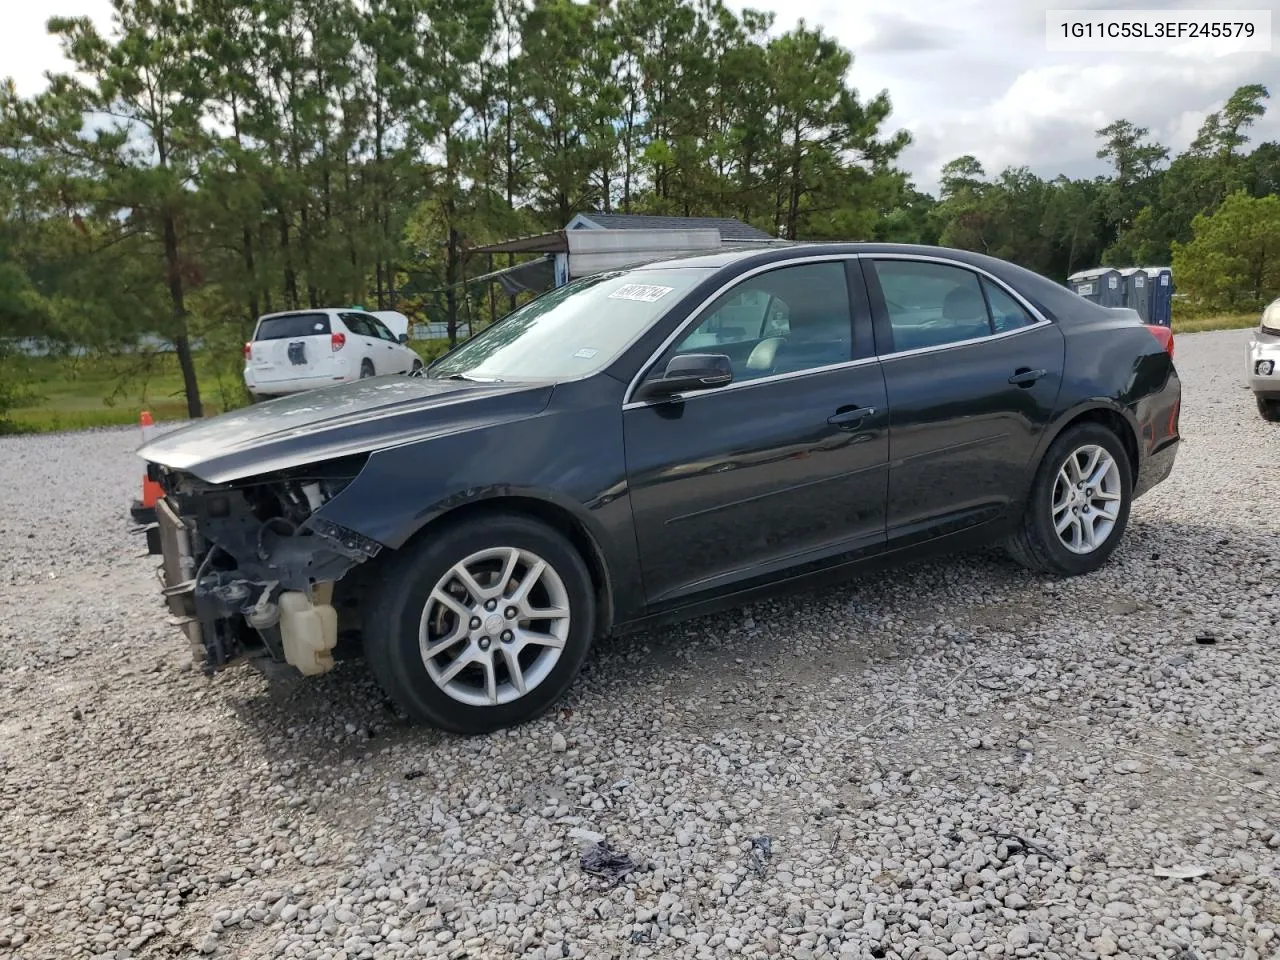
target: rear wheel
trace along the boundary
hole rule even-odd
[[[1072,426],[1053,442],[1039,467],[1020,526],[1005,544],[1013,559],[1035,571],[1071,576],[1092,572],[1104,564],[1118,544],[1127,525],[1132,495],[1132,479],[1129,459],[1119,438],[1109,429],[1093,422]]]
[[[386,693],[414,718],[456,733],[479,734],[532,720],[560,698],[578,673],[595,633],[595,598],[589,571],[575,548],[554,529],[524,516],[502,514],[443,528],[410,547],[376,594],[364,624],[365,654],[371,670]]]
[[[1258,410],[1263,419],[1269,422],[1280,422],[1280,400],[1265,398],[1261,396],[1256,396]]]
[[[359,377],[362,379],[371,377],[375,375],[375,370],[372,361],[366,358],[361,363]]]

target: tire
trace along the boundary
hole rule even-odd
[[[375,375],[375,370],[372,361],[365,357],[361,362],[359,377],[361,379],[372,377]]]
[[[410,375],[417,375],[423,368],[423,364],[421,360],[414,360],[410,371]]]
[[[1266,422],[1280,422],[1280,400],[1274,399],[1270,399],[1255,395],[1259,413]]]
[[[1037,470],[1020,524],[1004,545],[1013,559],[1030,570],[1062,576],[1075,576],[1093,572],[1102,566],[1117,547],[1127,526],[1132,498],[1132,468],[1121,440],[1109,429],[1097,423],[1083,423],[1067,428],[1049,448]],[[1073,458],[1077,466],[1088,466],[1093,450],[1103,450],[1116,470],[1112,473],[1109,467],[1098,486],[1072,490],[1064,475],[1080,476],[1070,465]],[[1087,539],[1086,526],[1101,538],[1091,549]],[[1057,530],[1054,517],[1067,523],[1061,537]],[[1097,475],[1105,465],[1100,456],[1093,474]],[[1109,506],[1118,502],[1118,509]]]
[[[519,724],[537,718],[563,695],[578,673],[596,633],[596,600],[590,573],[581,555],[561,534],[537,520],[505,512],[447,526],[424,537],[391,559],[394,565],[382,579],[363,623],[365,654],[372,673],[387,695],[414,719],[454,733],[476,735]],[[468,561],[473,583],[487,594],[490,576],[503,597],[492,610],[479,603],[455,576],[456,566]],[[546,565],[523,603],[517,596],[539,559]],[[567,611],[567,617],[551,619],[519,617],[529,609]],[[437,652],[425,658],[419,643],[424,619]],[[522,629],[547,639],[557,637],[562,647],[521,641]],[[520,693],[508,663],[513,652],[527,691]],[[478,608],[465,623],[455,603]],[[455,596],[451,605],[435,599],[442,592]],[[465,656],[470,663],[447,675]],[[502,586],[497,585],[509,568],[511,573]],[[504,569],[516,553],[515,565]]]

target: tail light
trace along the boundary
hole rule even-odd
[[[340,350],[344,347],[346,341],[346,337],[344,333],[338,333],[336,332],[331,334],[331,349],[334,353]]]
[[[245,360],[250,359],[251,355],[251,342],[245,342],[243,349],[243,355]]]
[[[1171,359],[1174,355],[1174,336],[1171,328],[1160,325],[1147,325],[1147,328],[1162,346]]]

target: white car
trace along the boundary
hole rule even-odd
[[[1280,422],[1280,299],[1276,299],[1264,310],[1259,325],[1248,345],[1248,364],[1245,381],[1254,392],[1259,412],[1264,419],[1271,422]]]
[[[260,317],[252,339],[244,344],[244,380],[249,393],[256,399],[305,391],[326,385],[385,374],[408,374],[424,366],[418,354],[407,345],[407,317],[387,311],[381,315],[398,327],[401,320],[404,328],[394,331],[381,317],[368,312],[341,308],[278,312]]]

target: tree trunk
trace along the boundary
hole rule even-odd
[[[455,285],[458,277],[459,260],[458,251],[458,231],[451,227],[449,231],[446,254],[445,289],[446,307],[447,333],[451,347],[457,344],[457,325],[458,315],[457,292]]]
[[[255,322],[260,315],[259,311],[258,288],[252,245],[252,233],[250,228],[247,224],[242,231],[242,244],[244,261],[249,283],[249,294],[248,301],[250,312],[250,321]]]
[[[298,309],[298,293],[296,273],[291,260],[290,233],[288,219],[282,207],[278,213],[278,221],[280,244],[284,267],[284,288],[286,309],[293,310]]]
[[[303,266],[307,279],[307,287],[309,306],[313,309],[319,308],[321,305],[315,280],[315,272],[312,260],[310,231],[308,213],[305,203],[300,210],[300,238],[303,260]]]
[[[163,214],[163,242],[175,335],[174,341],[180,367],[182,372],[189,417],[194,419],[204,416],[188,334],[180,258],[176,225],[171,211],[167,210]]]

